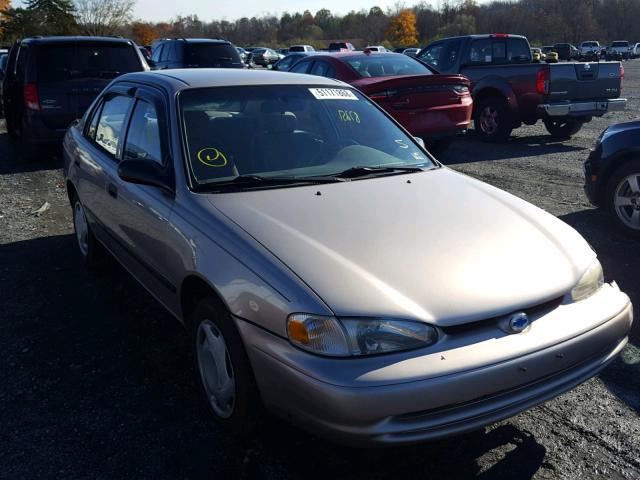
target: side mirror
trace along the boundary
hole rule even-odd
[[[168,171],[163,166],[156,162],[151,160],[123,160],[118,167],[118,174],[120,178],[126,182],[157,187],[172,194],[174,193],[173,183],[172,178]]]
[[[424,140],[420,137],[414,136],[414,140],[423,148],[426,149],[426,146]]]

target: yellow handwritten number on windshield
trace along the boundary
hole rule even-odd
[[[203,164],[210,167],[225,167],[228,163],[226,156],[220,151],[217,148],[209,147],[198,151],[197,156],[198,160]]]
[[[354,111],[348,110],[350,111],[344,110],[338,110],[338,114],[341,121],[344,122],[354,122],[360,125],[361,121],[359,115]]]

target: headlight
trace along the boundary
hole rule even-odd
[[[588,298],[590,296],[600,289],[604,283],[603,271],[600,262],[596,259],[583,275],[578,283],[571,291],[571,300],[575,302]]]
[[[290,315],[287,320],[287,331],[290,341],[295,345],[303,349],[317,354],[329,356],[361,356],[408,350],[428,346],[436,342],[438,337],[437,331],[434,327],[420,322],[390,319],[364,318],[339,318],[299,313]]]

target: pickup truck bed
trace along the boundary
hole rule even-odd
[[[533,124],[541,119],[551,134],[558,137],[567,137],[575,133],[594,116],[601,116],[606,112],[625,109],[626,99],[620,98],[624,70],[619,62],[568,63],[547,64],[532,62],[528,41],[525,37],[509,35],[474,35],[440,40],[429,45],[420,53],[419,58],[443,73],[458,73],[470,78],[474,103],[474,120],[476,132],[488,141],[505,141],[513,129],[523,124]]]

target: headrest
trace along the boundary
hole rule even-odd
[[[295,98],[283,98],[275,100],[263,102],[261,106],[261,113],[279,113],[299,111],[304,110],[305,105],[301,99]]]
[[[270,133],[292,133],[296,128],[297,124],[297,120],[296,116],[289,112],[284,114],[272,114],[264,117],[265,132]]]
[[[202,133],[208,129],[210,124],[209,122],[210,120],[208,115],[204,111],[200,110],[184,110],[184,119],[187,130],[189,133],[189,130],[194,130],[199,133]]]

